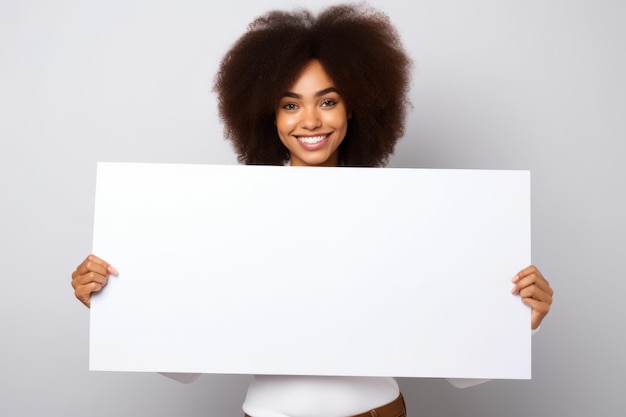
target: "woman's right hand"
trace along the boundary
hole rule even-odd
[[[118,275],[118,271],[107,262],[92,254],[91,254],[80,264],[72,274],[72,285],[75,295],[85,306],[90,307],[91,296],[93,292],[98,292],[106,285],[109,275]]]

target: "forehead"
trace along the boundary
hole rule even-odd
[[[327,74],[322,65],[318,60],[312,60],[305,66],[296,80],[289,88],[289,91],[302,94],[307,92],[314,93],[326,89],[330,87],[334,87],[334,83],[328,74]]]

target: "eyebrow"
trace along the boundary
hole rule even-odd
[[[332,87],[327,88],[319,91],[315,93],[315,97],[320,97],[327,94],[331,92],[335,92],[339,94],[339,93],[336,88]],[[296,93],[290,92],[285,92],[282,97],[289,97],[297,99],[302,99],[302,95]]]

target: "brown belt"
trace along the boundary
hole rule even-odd
[[[406,417],[406,410],[404,400],[401,393],[395,400],[387,404],[382,406],[357,415],[351,416],[349,417]],[[250,417],[249,415],[245,414],[245,417]]]

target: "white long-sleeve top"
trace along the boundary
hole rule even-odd
[[[362,413],[386,404],[396,399],[400,393],[397,382],[394,378],[386,377],[352,377],[330,376],[264,376],[254,376],[249,388],[242,410],[249,415],[255,417],[344,417]],[[478,384],[487,380],[469,379],[448,380],[455,386],[464,387]]]
[[[389,377],[310,376],[255,375],[248,388],[247,395],[243,405],[243,412],[254,417],[344,417],[362,413],[386,404],[396,399],[400,393],[396,379]],[[488,379],[447,379],[455,387],[464,388],[480,384]],[[169,373],[164,375],[185,383],[193,382],[201,374],[175,374]]]
[[[400,393],[396,379],[389,377],[310,376],[255,375],[251,382],[242,408],[245,413],[254,417],[344,417],[362,413],[386,404],[396,399]],[[452,385],[461,388],[477,385],[488,380],[483,379],[447,379]],[[162,373],[162,374],[185,384],[196,380],[201,374]]]

